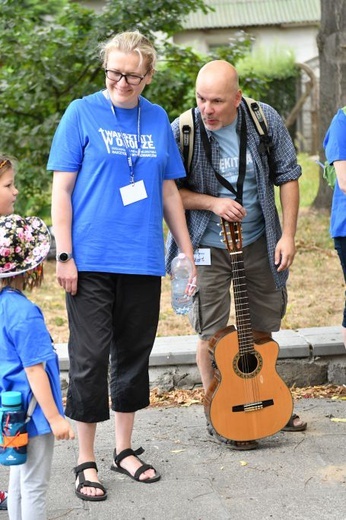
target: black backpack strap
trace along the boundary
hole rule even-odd
[[[202,121],[200,121],[200,129],[202,142],[206,157],[218,181],[227,189],[235,195],[235,200],[241,204],[243,204],[243,188],[246,171],[246,159],[247,137],[247,131],[245,113],[242,107],[239,107],[241,114],[241,129],[240,136],[239,159],[239,165],[237,185],[235,189],[232,184],[215,169],[212,163],[212,148],[204,125]]]

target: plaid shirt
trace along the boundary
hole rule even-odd
[[[285,286],[289,271],[277,272],[274,262],[275,247],[281,236],[282,232],[277,210],[275,204],[274,185],[278,186],[298,179],[301,174],[301,169],[297,162],[296,154],[292,140],[279,114],[269,105],[260,103],[268,123],[268,133],[272,140],[271,156],[275,165],[275,178],[274,183],[269,179],[269,170],[267,158],[264,152],[259,151],[260,138],[252,119],[242,100],[243,113],[245,113],[247,130],[247,146],[252,156],[258,188],[258,195],[264,218],[269,262],[277,289]],[[194,151],[190,171],[186,178],[177,180],[178,188],[186,188],[195,192],[218,196],[219,184],[214,173],[213,168],[218,171],[220,160],[220,150],[217,142],[211,133],[206,129],[212,150],[212,168],[207,159],[201,138],[200,128],[201,121],[198,108],[195,112],[195,134]],[[198,248],[212,214],[209,210],[186,210],[186,217],[191,239],[194,249]],[[172,259],[178,254],[178,248],[169,232],[167,240],[166,269],[169,273]],[[179,117],[173,121],[172,126],[176,141],[180,147]],[[237,132],[240,133],[242,112],[238,111]]]

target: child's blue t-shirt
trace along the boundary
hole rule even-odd
[[[23,407],[27,410],[32,394],[24,368],[45,362],[45,369],[49,379],[54,400],[60,413],[64,416],[60,383],[58,359],[57,355],[53,348],[52,341],[45,324],[41,310],[19,291],[6,287],[0,291],[0,391],[21,391]],[[49,433],[51,429],[39,405],[37,403],[31,420],[27,423],[28,437]]]
[[[327,160],[329,164],[333,164],[334,161],[341,160],[346,160],[346,116],[343,110],[339,109],[332,121],[327,131],[323,144]],[[333,238],[346,236],[346,195],[341,190],[336,179],[333,195],[330,224],[330,233]]]
[[[176,179],[186,175],[180,154],[166,113],[163,108],[141,97],[139,106],[132,109],[113,108],[110,101],[101,91],[71,103],[64,114],[53,139],[47,169],[62,172],[76,172],[76,180],[72,195],[73,220],[72,227],[73,255],[79,271],[96,271],[129,274],[164,275],[163,196],[162,198],[163,182],[168,179]],[[133,163],[134,182],[143,181],[147,197],[132,203],[124,204],[120,189],[131,184],[131,170],[129,166],[129,154]]]

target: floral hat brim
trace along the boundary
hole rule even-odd
[[[38,217],[28,217],[24,218],[16,214],[0,217],[0,278],[5,278],[19,275],[40,265],[48,254],[50,248],[51,240],[50,233],[45,223]]]

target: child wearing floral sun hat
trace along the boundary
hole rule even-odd
[[[48,253],[50,246],[50,237],[48,229],[42,220],[37,217],[23,218],[17,214],[0,218],[0,355],[1,359],[0,374],[0,391],[21,391],[22,401],[27,408],[33,393],[38,403],[27,426],[29,438],[27,460],[24,464],[10,467],[8,510],[10,520],[47,520],[46,497],[51,470],[54,442],[54,436],[58,439],[74,439],[74,434],[68,421],[64,416],[60,386],[58,361],[41,310],[24,295],[23,290],[39,286],[43,276],[42,264]]]
[[[14,180],[15,176],[15,159],[0,152],[0,215],[7,215],[13,213],[14,209],[14,204],[16,200],[18,193]],[[7,492],[0,489],[0,510],[7,510]]]

